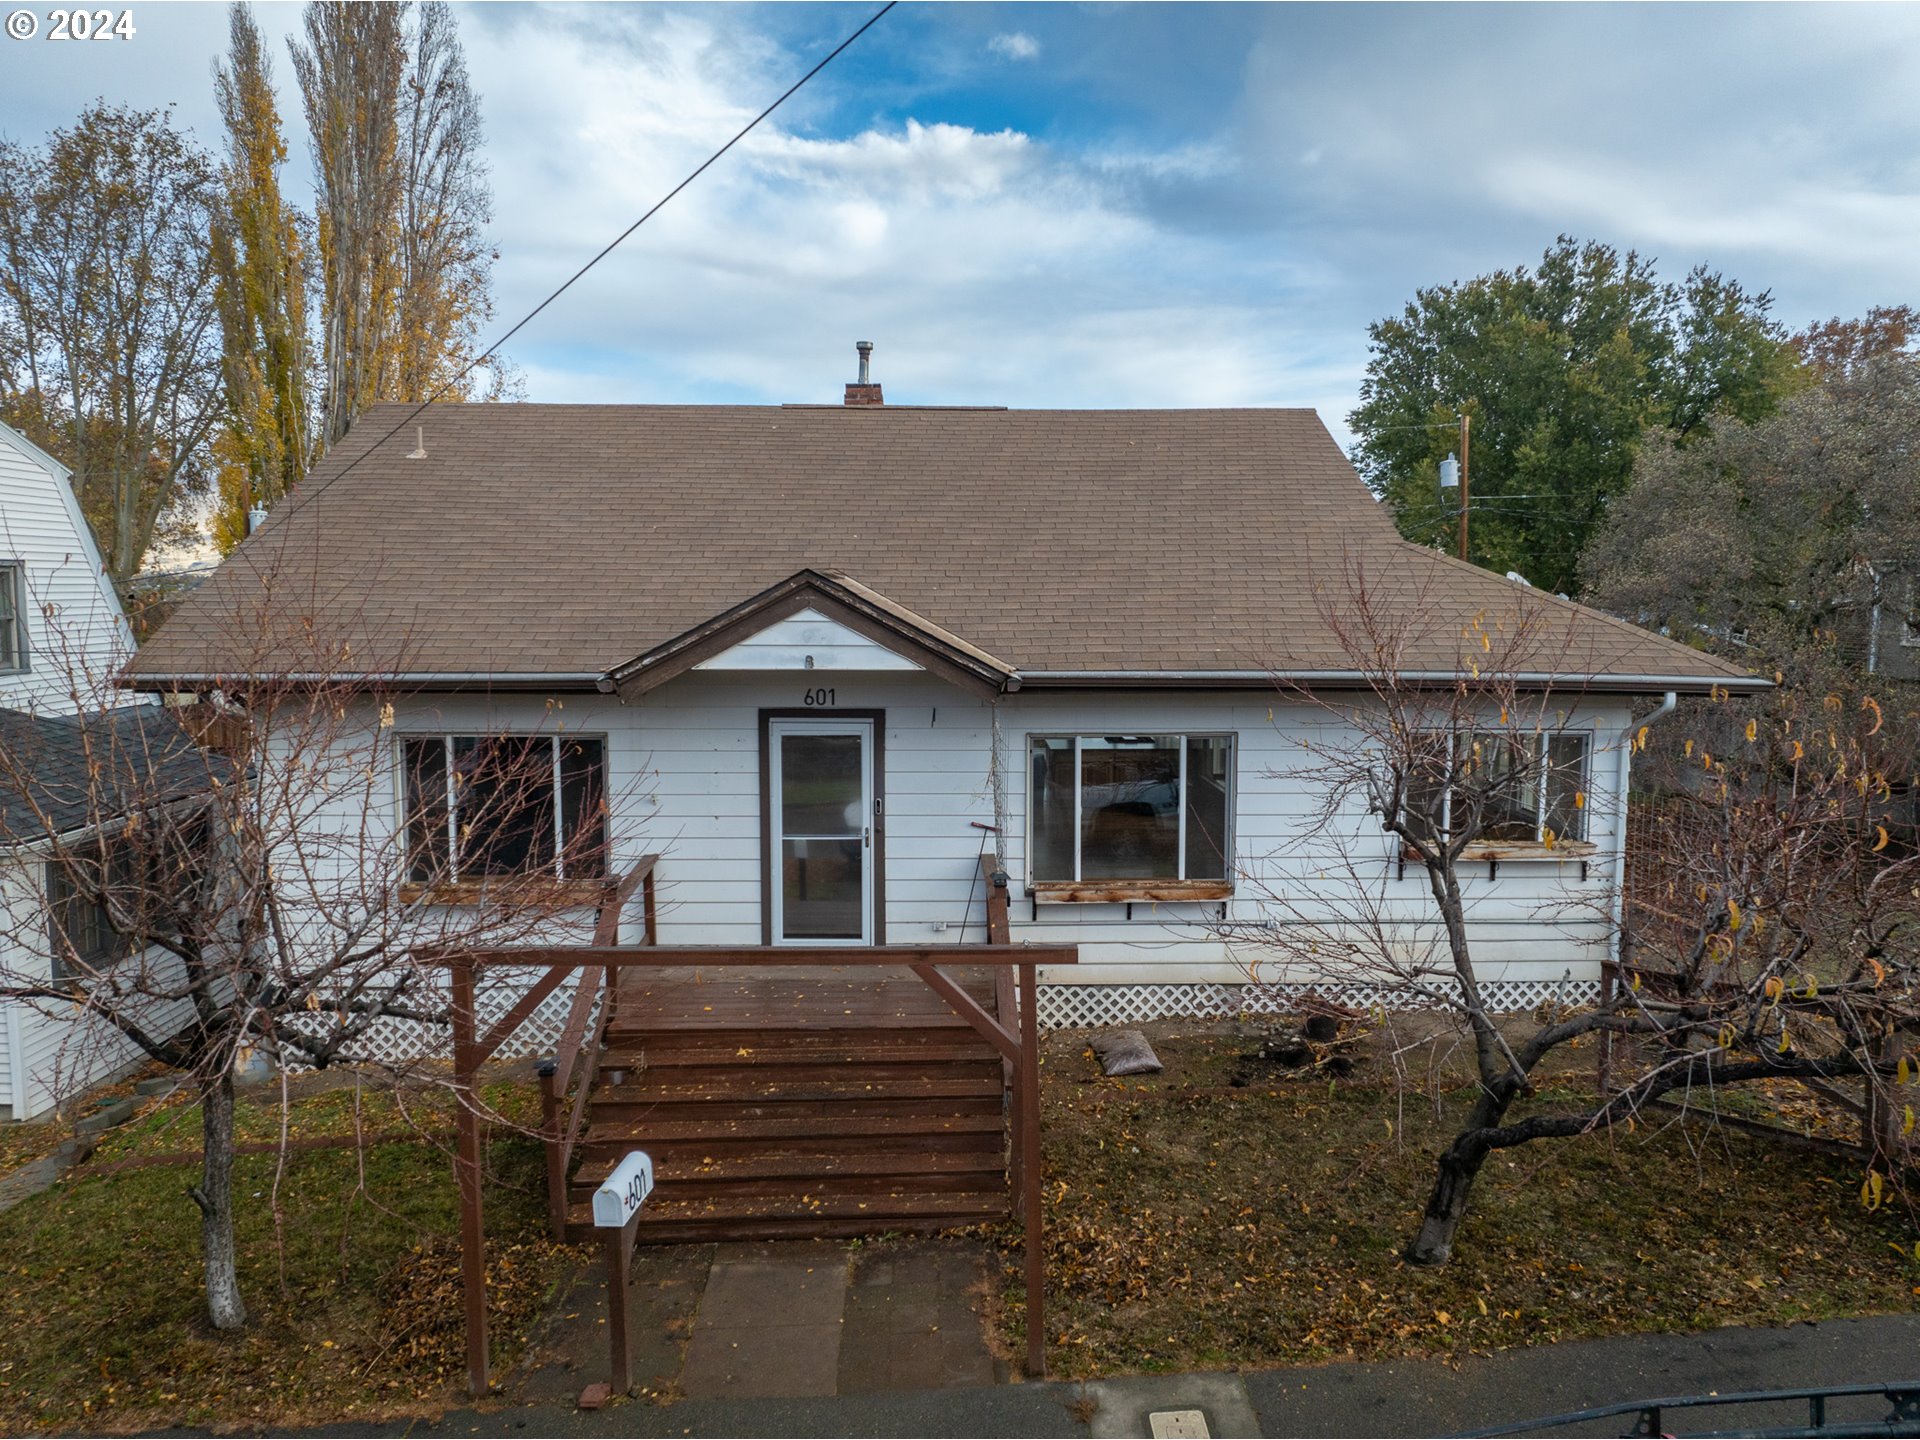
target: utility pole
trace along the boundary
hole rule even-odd
[[[1458,558],[1466,562],[1469,557],[1468,541],[1470,468],[1469,461],[1470,416],[1464,410],[1460,417],[1460,486],[1458,526]]]

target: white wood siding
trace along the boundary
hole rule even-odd
[[[79,1017],[76,1008],[59,1001],[12,1001],[0,1008],[0,1081],[8,1092],[0,1101],[11,1106],[15,1120],[35,1118],[144,1062],[145,1053],[101,1017]],[[0,872],[0,967],[14,975],[50,976],[52,967],[45,935],[44,862],[39,856],[24,854],[8,858]],[[187,1001],[138,1002],[128,1012],[156,1034],[172,1034],[191,1017]],[[156,948],[122,961],[121,965],[153,967],[157,976],[175,974],[178,961]],[[16,1032],[18,1055],[5,1054],[12,1046],[9,1030]],[[14,1076],[23,1083],[24,1091],[15,1090]]]
[[[885,711],[886,937],[893,943],[939,944],[981,940],[984,902],[976,875],[982,848],[997,850],[1013,879],[1013,938],[1080,943],[1082,965],[1049,978],[1064,982],[1243,981],[1274,958],[1257,947],[1229,948],[1208,932],[1211,905],[1063,905],[1032,906],[1025,896],[1027,735],[1034,733],[1233,733],[1236,738],[1235,866],[1247,874],[1227,908],[1231,921],[1252,925],[1275,914],[1260,892],[1284,893],[1309,912],[1338,915],[1337,847],[1298,845],[1316,798],[1300,777],[1302,734],[1325,725],[1324,713],[1260,692],[1020,692],[989,705],[928,675],[837,675],[835,707]],[[797,674],[690,673],[625,706],[613,697],[570,697],[555,711],[544,697],[420,698],[403,706],[400,732],[564,728],[607,735],[617,860],[659,851],[660,935],[664,944],[758,944],[762,936],[759,711],[802,708],[811,681]],[[1583,882],[1578,860],[1506,862],[1492,878],[1483,864],[1464,868],[1472,934],[1489,980],[1592,979],[1608,945],[1607,905],[1618,825],[1612,795],[1625,705],[1610,701],[1574,716],[1572,724],[1592,727],[1587,834],[1599,850]],[[1408,922],[1410,943],[1431,937],[1432,899],[1417,865],[1401,876],[1378,824],[1356,813],[1341,834],[1375,894]],[[1006,835],[996,839],[971,823],[995,824],[993,765],[997,724]]]
[[[693,668],[700,671],[775,671],[806,670],[826,672],[914,672],[924,667],[809,608],[776,623]]]
[[[4,425],[0,425],[0,563],[23,562],[26,580],[23,612],[27,627],[27,667],[24,673],[0,672],[0,705],[46,713],[72,713],[69,677],[83,681],[83,690],[105,686],[132,646],[124,618],[64,473]]]

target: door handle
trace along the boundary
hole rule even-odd
[[[863,828],[863,847],[870,848],[871,844],[872,832],[871,827]]]

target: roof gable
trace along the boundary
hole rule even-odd
[[[805,570],[609,671],[601,687],[628,696],[642,694],[691,669],[767,669],[926,670],[981,694],[992,695],[1018,686],[1014,668],[850,578]],[[805,646],[839,646],[833,664],[818,666],[819,652],[808,655]]]
[[[698,671],[920,672],[924,667],[885,645],[871,639],[810,607],[775,622],[724,651],[692,667]]]

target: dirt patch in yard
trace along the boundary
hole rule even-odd
[[[1490,1160],[1450,1266],[1414,1268],[1398,1258],[1424,1207],[1434,1159],[1465,1103],[1453,1057],[1401,1065],[1407,1083],[1397,1084],[1382,1036],[1347,1055],[1347,1078],[1250,1059],[1262,1042],[1251,1027],[1148,1026],[1165,1073],[1106,1080],[1078,1034],[1058,1033],[1046,1041],[1043,1079],[1049,1368],[1062,1376],[1454,1354],[1632,1331],[1676,1331],[1905,1310],[1920,1306],[1919,1220],[1905,1202],[1863,1209],[1860,1166],[1690,1120],[1513,1149]],[[1025,1341],[1017,1231],[1007,1227],[1003,1340],[1016,1354]],[[1590,1084],[1592,1050],[1584,1051],[1551,1084]]]

